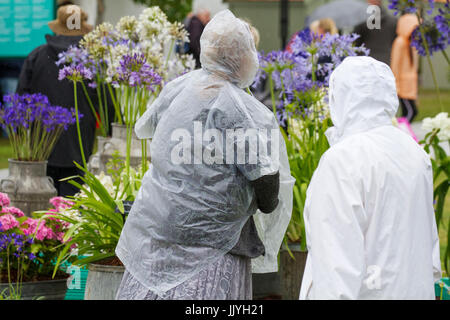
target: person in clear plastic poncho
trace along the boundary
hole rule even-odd
[[[136,135],[142,139],[152,139],[151,150],[152,161],[122,232],[116,253],[125,266],[126,271],[117,295],[117,299],[251,299],[251,272],[276,272],[278,251],[291,216],[293,179],[290,174],[285,145],[275,118],[269,109],[243,90],[252,83],[259,66],[254,42],[248,24],[236,18],[229,10],[217,14],[206,27],[201,38],[201,57],[202,69],[191,72],[167,84],[136,125]]]
[[[423,149],[408,135],[391,124],[399,105],[393,73],[387,65],[369,57],[348,57],[330,76],[330,113],[334,126],[326,133],[332,147],[323,155],[308,188],[304,214],[305,227],[307,235],[308,256],[299,299],[434,299],[434,282],[441,277],[438,236],[433,207],[433,179],[430,158]]]

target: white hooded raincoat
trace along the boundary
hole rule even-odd
[[[304,214],[309,254],[301,288],[300,299],[434,299],[434,282],[441,277],[438,237],[433,207],[433,189],[432,170],[429,157],[413,139],[392,125],[392,119],[396,113],[398,105],[394,76],[388,66],[369,57],[348,57],[333,73],[330,79],[330,111],[334,127],[327,132],[331,147],[323,156],[308,188]]]

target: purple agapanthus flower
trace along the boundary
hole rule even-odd
[[[62,69],[60,70],[59,79],[62,80],[66,78],[71,77],[74,72],[77,71],[81,73],[81,77],[77,77],[77,81],[81,81],[80,78],[84,80],[88,80],[88,86],[92,88],[96,88],[98,84],[97,82],[103,80],[105,77],[105,72],[104,67],[102,68],[104,61],[100,59],[99,61],[93,60],[90,56],[86,49],[75,46],[71,46],[69,49],[63,52],[58,55],[58,60],[56,63],[57,66],[62,66]]]
[[[432,21],[426,21],[421,24],[421,26],[416,28],[413,32],[411,36],[411,46],[417,49],[418,53],[422,56],[427,56],[425,45],[423,41],[424,36],[430,55],[436,52],[445,50],[450,43],[450,34],[449,21],[442,15],[436,15]],[[422,36],[420,28],[422,29],[423,33],[423,38]]]
[[[424,1],[418,0],[389,0],[389,2],[388,9],[393,10],[395,15],[409,13],[415,13],[425,6]],[[427,12],[430,16],[432,14],[434,7],[434,0],[428,0],[428,5]]]
[[[304,117],[310,113],[312,104],[316,103],[324,95],[320,94],[312,95],[308,93],[314,90],[326,93],[329,83],[329,78],[332,72],[347,56],[368,55],[369,51],[364,46],[356,47],[353,42],[360,36],[356,34],[346,35],[336,35],[326,34],[321,36],[312,34],[308,28],[297,34],[290,46],[292,52],[284,51],[273,51],[264,56],[264,52],[259,54],[260,68],[257,74],[253,87],[257,87],[263,80],[270,78],[273,82],[274,89],[278,90],[277,95],[276,114],[280,124],[285,125],[286,119],[294,115]]]
[[[59,127],[61,127],[67,130],[68,126],[74,124],[76,120],[74,109],[69,110],[59,106],[52,106],[46,96],[41,94],[28,94],[22,95],[14,94],[4,96],[3,100],[4,104],[0,108],[1,116],[0,123],[3,128],[9,127],[14,131],[19,127],[27,129],[31,128],[38,122],[42,124],[44,129],[48,132],[52,131]]]
[[[145,87],[149,90],[153,91],[162,81],[162,77],[151,68],[143,54],[134,54],[133,56],[129,55],[125,55],[120,62],[120,66],[117,70],[117,78],[119,82],[128,86],[133,87]]]
[[[81,64],[73,66],[66,66],[62,68],[59,72],[59,76],[58,78],[60,81],[66,79],[66,78],[74,82],[79,82],[85,80],[92,80],[94,76],[94,75],[90,69],[85,67]]]

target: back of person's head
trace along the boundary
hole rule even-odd
[[[255,43],[255,47],[257,48],[259,47],[260,39],[260,34],[257,28],[252,25],[251,21],[247,18],[238,18],[241,20],[247,23],[249,27],[253,37]]]
[[[207,8],[201,7],[197,7],[194,13],[194,15],[205,25],[209,22],[211,18],[211,14],[209,10]]]
[[[317,28],[318,27],[320,34],[327,34],[325,33],[333,34],[337,34],[338,32],[338,30],[334,21],[330,18],[327,18],[319,20],[318,24]]]
[[[208,72],[213,73],[242,88],[250,86],[253,81],[259,67],[259,63],[254,38],[249,24],[237,18],[228,10],[224,10],[215,15],[215,16],[205,28],[200,40],[201,46],[201,52],[200,59],[203,69]]]
[[[329,96],[329,101],[330,115],[339,135],[351,127],[354,130],[362,127],[368,128],[382,124],[390,124],[397,111],[399,104],[396,87],[395,78],[389,66],[370,57],[362,56],[356,57],[347,57],[333,72],[330,77]]]
[[[320,30],[319,32],[319,20],[317,20],[313,21],[309,26],[309,30],[310,28],[311,33],[315,34],[319,34]]]

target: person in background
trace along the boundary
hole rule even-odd
[[[175,51],[180,54],[187,54],[189,51],[189,42],[177,42],[176,44]],[[194,15],[192,12],[189,12],[186,17],[183,21],[182,23],[183,23],[185,29],[188,30],[191,20]]]
[[[20,73],[20,71],[24,61],[23,59],[11,58],[6,59],[0,59],[0,100],[5,95],[14,93],[16,90]],[[0,128],[0,137],[4,136],[5,137],[7,136],[6,131]]]
[[[404,117],[411,123],[418,113],[415,101],[417,99],[418,91],[418,78],[419,56],[415,48],[411,47],[410,42],[412,33],[419,23],[415,14],[405,14],[399,18],[397,26],[397,37],[393,44],[391,54],[391,68],[396,79],[397,92],[400,100],[400,104],[402,112],[402,117]]]
[[[76,46],[85,34],[91,31],[93,27],[86,23],[87,14],[78,7],[68,5],[58,8],[57,19],[47,24],[56,35],[46,35],[47,43],[38,47],[29,54],[25,61],[20,75],[17,93],[22,94],[42,93],[47,96],[52,104],[68,108],[74,108],[73,84],[68,80],[58,81],[59,68],[56,64],[59,54],[72,46]],[[71,126],[65,131],[56,145],[48,161],[47,174],[53,178],[59,196],[73,196],[78,190],[67,182],[62,182],[59,180],[81,174],[73,162],[82,163],[79,143],[75,126]],[[79,111],[83,116],[80,122],[85,155],[88,160],[92,152],[94,144],[96,125],[96,121],[82,90],[78,90],[78,103]],[[81,29],[68,30],[67,21],[75,11],[81,13]],[[94,90],[89,88],[89,94],[92,94],[92,102],[97,101]]]
[[[326,19],[321,19],[317,21],[312,22],[310,26],[311,31],[318,35],[331,34],[338,34],[338,30],[334,21],[330,18],[324,18]]]
[[[433,203],[433,175],[430,157],[417,142],[391,123],[399,107],[394,76],[389,66],[370,57],[359,57],[348,57],[332,72],[329,89],[330,113],[334,126],[325,133],[332,147],[323,155],[307,190],[304,215],[308,252],[307,262],[303,278],[300,299],[401,299],[430,299],[435,300],[434,284],[441,276],[440,248]]]
[[[196,12],[190,19],[188,23],[187,30],[189,33],[189,49],[186,54],[192,54],[196,62],[196,69],[201,68],[200,57],[200,38],[206,25],[210,19],[210,14],[209,10],[203,8],[199,8]]]
[[[370,56],[389,65],[390,65],[391,49],[392,44],[396,36],[396,29],[397,19],[391,15],[383,5],[381,0],[367,0],[368,5],[376,5],[380,7],[381,21],[381,29],[368,29],[366,20],[354,28],[353,32],[359,34],[360,36],[355,42],[355,46],[360,46],[364,43],[366,48],[370,49]]]
[[[70,5],[74,5],[74,2],[69,0],[58,0],[57,3],[57,9],[58,9],[63,6]]]
[[[11,58],[7,59],[0,59],[0,91],[1,95],[10,94],[15,92],[16,90],[20,73],[24,60],[15,58]]]
[[[312,34],[319,35],[319,36],[327,34],[338,34],[338,30],[335,23],[332,19],[328,18],[317,20],[316,20],[312,22],[309,26],[309,28]],[[292,52],[292,47],[291,49],[292,44],[299,33],[301,31],[294,33],[285,49],[289,52]]]

